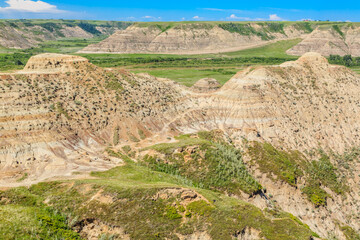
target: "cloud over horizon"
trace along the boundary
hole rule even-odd
[[[284,21],[284,19],[280,17],[276,14],[270,14],[269,16],[269,20],[276,21]]]
[[[0,12],[15,11],[21,12],[38,13],[65,13],[66,11],[58,9],[57,6],[48,3],[40,0],[36,1],[28,0],[8,0],[4,2],[9,6],[4,7],[0,7]]]

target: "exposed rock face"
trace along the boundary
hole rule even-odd
[[[180,88],[172,82],[162,82],[148,75],[136,76],[124,71],[118,72],[105,71],[89,63],[84,58],[71,56],[47,54],[34,57],[30,60],[25,70],[16,74],[1,74],[0,89],[1,108],[0,115],[0,166],[1,182],[14,182],[24,171],[29,173],[29,177],[22,184],[41,180],[58,175],[63,176],[71,175],[73,171],[86,171],[106,169],[118,164],[119,160],[103,155],[103,147],[106,142],[112,142],[115,135],[121,140],[130,139],[136,140],[151,133],[145,126],[156,131],[160,129],[168,119],[182,109],[181,105],[175,106],[182,94],[176,89]]]
[[[73,156],[74,146],[81,146],[81,152],[88,147],[102,149],[103,143],[127,140],[137,141],[142,138],[153,135],[165,136],[182,132],[189,133],[201,130],[222,129],[231,133],[234,139],[246,138],[250,140],[267,141],[277,146],[300,150],[306,150],[320,147],[340,153],[354,146],[360,145],[360,126],[355,113],[360,112],[359,77],[345,67],[329,65],[326,59],[315,53],[308,53],[295,62],[290,62],[277,66],[249,68],[237,74],[219,90],[205,95],[188,91],[186,88],[167,80],[160,80],[147,75],[134,75],[127,72],[103,70],[94,66],[81,57],[57,55],[40,55],[32,58],[20,74],[1,75],[1,101],[3,105],[0,124],[2,153],[1,166],[14,167],[20,170],[36,159],[42,159],[45,165],[51,159],[60,158],[69,160],[74,156],[80,157],[78,149]],[[201,80],[196,86],[212,85],[212,80]],[[64,145],[73,150],[65,150]]]
[[[51,53],[44,53],[46,54],[41,54],[30,58],[22,72],[25,73],[60,73],[73,72],[78,70],[76,69],[82,68],[88,64],[88,60],[85,58],[77,56],[57,54]]]
[[[221,86],[221,85],[216,79],[210,78],[203,78],[205,79],[201,79],[198,81],[191,87],[193,91],[200,92],[212,92],[218,90]]]
[[[307,36],[306,36],[304,40],[292,48],[287,51],[288,54],[297,56],[302,55],[307,52],[318,52],[324,56],[335,55],[345,55],[360,56],[360,27],[338,27],[339,31],[337,31],[333,28],[324,28],[318,27],[317,29]]]
[[[257,34],[242,34],[225,30],[217,25],[201,24],[190,23],[192,24],[180,24],[174,27],[164,30],[154,25],[145,27],[134,25],[129,27],[125,30],[118,31],[107,39],[97,44],[90,45],[79,52],[86,53],[177,53],[181,54],[188,53],[206,53],[216,52],[233,51],[265,44],[271,39],[273,41],[282,39],[295,38],[302,36],[305,31],[299,30],[292,26],[286,26],[282,32],[277,32],[269,33],[268,39],[263,39]],[[258,28],[262,28],[262,25],[253,24],[250,26],[245,26],[253,31]]]
[[[297,61],[285,63],[279,66],[249,68],[237,74],[210,97],[198,97],[199,105],[195,105],[191,110],[178,117],[170,124],[170,128],[177,128],[184,132],[193,132],[203,129],[237,129],[236,133],[250,140],[264,140],[279,146],[302,150],[320,147],[330,148],[340,153],[352,146],[360,145],[359,139],[360,125],[354,112],[360,112],[360,99],[357,94],[360,90],[359,77],[345,67],[329,65],[326,59],[319,54],[313,53],[307,53]]]

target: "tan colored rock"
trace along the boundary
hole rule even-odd
[[[144,27],[136,25],[132,25],[125,30],[118,31],[108,38],[99,43],[90,45],[78,52],[85,53],[166,53],[183,54],[206,53],[213,53],[239,50],[263,45],[283,39],[288,39],[301,37],[304,33],[291,26],[284,26],[284,33],[277,32],[273,33],[267,32],[273,40],[264,40],[259,36],[255,34],[245,34],[233,33],[223,29],[216,25],[198,23],[179,24],[164,31],[155,25]],[[257,29],[263,27],[255,23],[250,26]]]
[[[201,79],[194,84],[191,89],[193,90],[193,91],[206,93],[207,92],[212,92],[218,90],[221,86],[221,85],[216,79],[210,78],[203,78],[205,79]]]
[[[287,51],[288,54],[297,56],[302,55],[307,52],[317,52],[324,56],[335,55],[339,55],[343,56],[345,55],[360,56],[360,27],[356,27],[354,26],[350,27],[344,26],[343,27],[339,26],[339,30],[343,33],[341,34],[330,27],[319,27],[310,34],[301,42]]]
[[[79,56],[67,55],[51,53],[46,53],[37,55],[30,58],[25,67],[20,73],[61,73],[72,72],[77,71],[88,64],[88,60],[85,58]]]

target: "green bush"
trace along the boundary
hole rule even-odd
[[[156,156],[145,156],[143,160],[145,164],[153,170],[181,176],[191,180],[197,186],[234,194],[238,194],[242,191],[249,194],[254,194],[261,190],[262,186],[258,183],[248,171],[242,160],[242,156],[240,151],[234,147],[223,142],[219,143],[208,140],[213,139],[212,134],[203,132],[198,135],[207,139],[196,138],[185,135],[178,137],[179,142],[157,145],[153,145],[152,149],[165,154],[165,158],[163,159]],[[185,148],[192,147],[191,153],[187,153]],[[183,152],[175,153],[175,149],[184,150]],[[185,154],[188,160],[184,161]]]

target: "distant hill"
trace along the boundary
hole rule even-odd
[[[30,20],[24,19],[18,20],[0,20],[0,45],[5,48],[25,49],[35,47],[40,43],[45,41],[54,40],[61,38],[92,38],[96,36],[111,35],[117,30],[123,29],[132,24],[127,22],[102,21],[78,20],[40,20],[34,19]]]
[[[228,52],[257,47],[263,45],[280,40],[298,38],[302,38],[303,41],[289,50],[287,54],[299,56],[307,52],[318,52],[325,56],[334,54],[360,56],[360,25],[356,23],[320,22],[169,22],[162,22],[158,23],[137,23],[124,30],[118,31],[108,38],[99,43],[91,44],[79,52],[84,53],[162,53],[185,54],[196,54],[209,53]]]
[[[188,54],[211,53],[236,51],[248,48],[256,47],[279,40],[298,38],[303,36],[313,31],[310,23],[304,22],[240,22],[233,23],[231,22],[167,22],[165,23],[137,23],[127,28],[126,30],[118,31],[108,38],[99,43],[90,45],[81,51],[83,53],[161,53]]]

